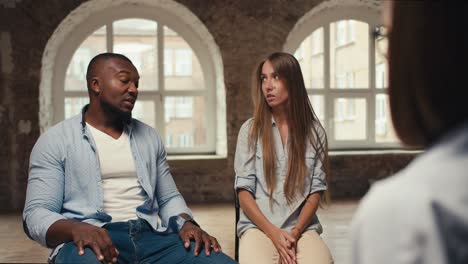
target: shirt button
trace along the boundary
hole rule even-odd
[[[105,211],[101,208],[100,207],[97,211],[101,213]]]

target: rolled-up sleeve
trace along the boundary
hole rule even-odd
[[[314,164],[312,168],[310,168],[312,171],[312,178],[309,193],[310,194],[327,190],[326,173],[323,162],[322,161],[325,156],[324,153],[314,154]],[[325,132],[321,126],[317,125],[318,137],[322,146],[326,147],[326,136]],[[324,151],[328,151],[328,149],[324,149]]]
[[[255,196],[256,190],[256,183],[257,179],[256,175],[255,162],[256,158],[255,153],[248,145],[248,140],[252,119],[248,119],[242,126],[239,132],[236,149],[235,156],[234,166],[235,172],[235,182],[234,187],[236,191],[239,189],[244,189],[250,192]]]
[[[315,166],[314,164],[312,179],[309,194],[311,194],[317,192],[324,191],[327,189],[326,176],[326,175],[323,168],[322,162],[317,158],[315,161]]]
[[[63,150],[57,143],[57,139],[49,134],[45,134],[39,138],[32,151],[30,159],[29,174],[25,205],[23,213],[23,219],[25,223],[25,230],[32,239],[40,243],[43,246],[47,248],[46,235],[49,228],[55,221],[66,218],[60,214],[63,202],[64,178],[64,170],[63,165],[64,159],[62,154]]]

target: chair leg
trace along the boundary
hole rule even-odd
[[[239,219],[240,209],[237,193],[234,194],[235,208],[235,218],[236,216],[235,223],[235,233],[234,231],[235,237],[235,259],[238,263],[239,259],[239,238],[237,235],[237,227]]]

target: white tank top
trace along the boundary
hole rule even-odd
[[[93,127],[87,123],[96,144],[97,152],[99,160],[100,166],[104,199],[103,210],[112,217],[112,222],[126,221],[137,218],[136,212],[136,208],[144,203],[147,196],[140,183],[137,176],[135,165],[131,151],[129,139],[128,135],[124,131],[118,139],[114,139],[109,135]]]

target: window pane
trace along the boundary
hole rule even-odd
[[[366,100],[363,98],[338,98],[334,100],[334,136],[336,140],[362,140],[366,139],[367,117],[366,113],[367,107]]]
[[[132,117],[141,121],[153,127],[154,128],[156,127],[155,106],[155,102],[153,101],[137,100],[134,107],[132,111]]]
[[[137,69],[140,75],[139,88],[141,90],[158,90],[158,68],[157,45],[157,23],[151,20],[139,19],[124,19],[113,22],[114,42],[113,50],[117,53],[121,53],[128,57],[133,63]]]
[[[310,95],[308,96],[311,103],[313,109],[316,115],[319,119],[321,124],[324,126],[325,118],[324,112],[325,114],[324,96],[322,95]]]
[[[369,24],[353,20],[342,20],[330,24],[330,72],[331,76],[330,81],[331,88],[349,89],[350,88],[369,88],[369,49]]]
[[[376,88],[380,89],[383,88],[388,88],[387,67],[386,59],[383,54],[387,54],[388,42],[389,41],[385,38],[381,38],[376,40],[376,49],[375,53],[376,61]]]
[[[67,119],[75,115],[79,114],[82,109],[85,105],[89,103],[89,97],[67,97],[66,96],[64,105],[65,107],[65,119]]]
[[[164,99],[166,138],[166,146],[174,148],[183,147],[199,147],[207,144],[206,135],[205,108],[205,102],[203,96],[169,96]]]
[[[389,110],[388,95],[384,94],[377,94],[376,97],[376,109],[375,132],[375,136],[376,142],[382,143],[383,142],[398,142],[391,120],[390,112]]]
[[[308,88],[324,88],[324,79],[323,46],[323,27],[316,30],[304,40],[296,51],[294,55],[300,64],[304,79],[305,85]]]
[[[193,51],[186,41],[174,31],[165,26],[164,29],[164,62],[165,90],[189,90],[204,89],[205,87],[202,69],[198,59]]]
[[[167,48],[165,48],[164,51],[164,76],[170,76],[174,75],[174,69],[173,60],[174,62],[173,53],[174,53],[173,49]]]
[[[87,91],[86,76],[87,67],[91,59],[96,55],[101,53],[106,52],[106,30],[105,26],[104,26],[97,30],[85,39],[78,48],[75,52],[68,66],[65,78],[65,91]]]

